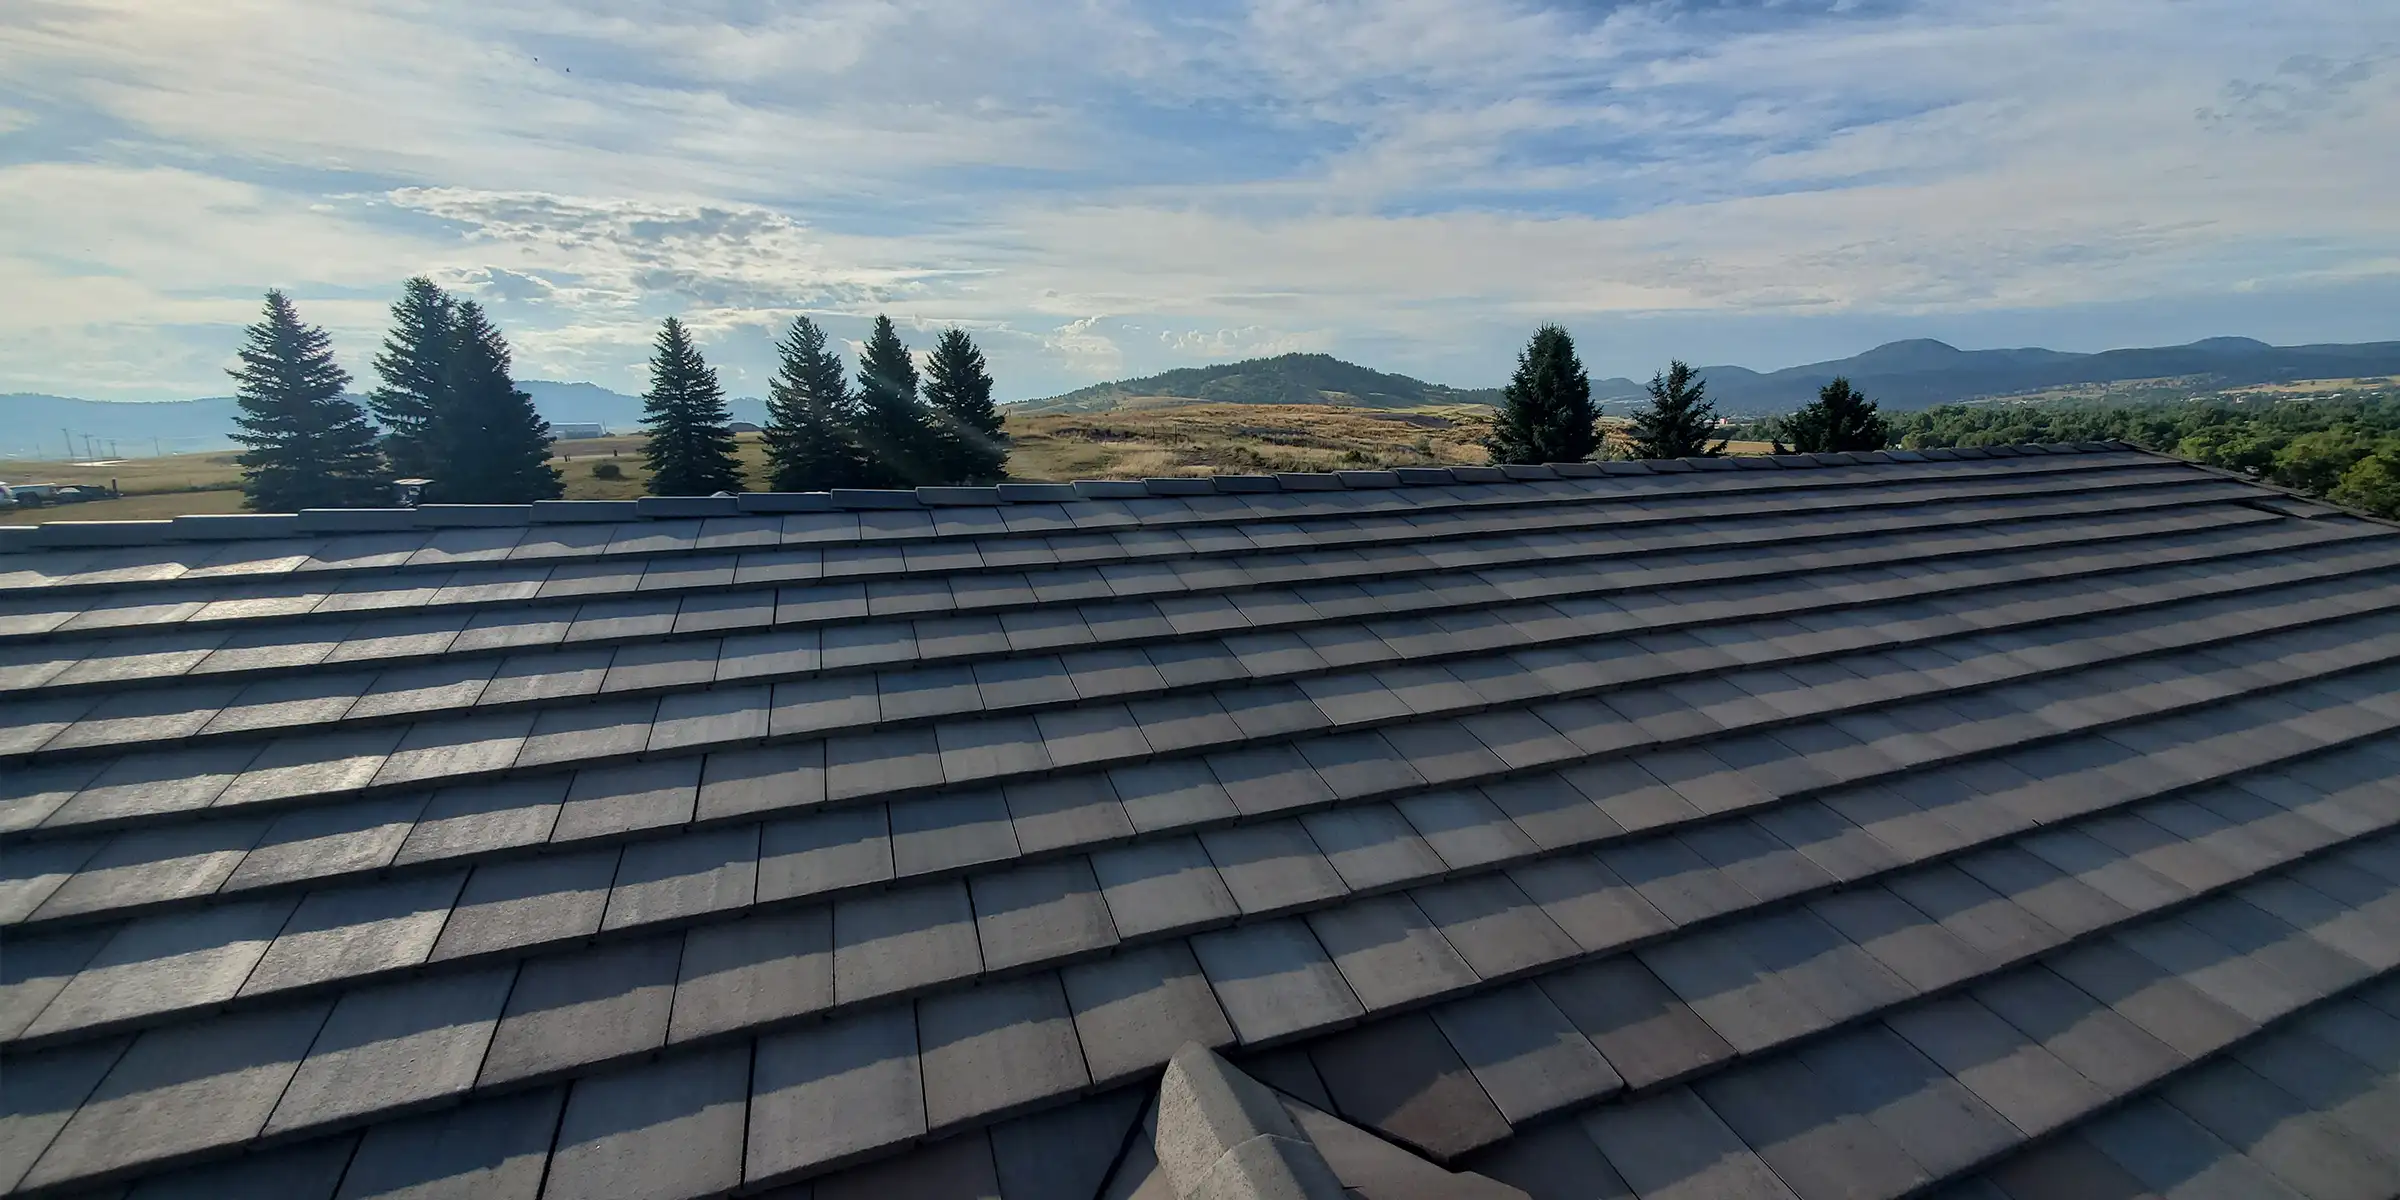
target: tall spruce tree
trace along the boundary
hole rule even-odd
[[[238,352],[241,366],[228,372],[237,382],[236,442],[247,448],[239,455],[247,507],[257,511],[294,512],[309,508],[366,506],[380,502],[384,475],[375,429],[361,408],[342,394],[352,379],[334,360],[329,339],[321,328],[303,324],[290,300],[280,291],[267,292],[262,321],[245,329],[246,343]]]
[[[850,432],[856,409],[844,371],[823,330],[807,317],[799,317],[776,347],[780,363],[767,397],[768,421],[763,431],[773,491],[792,492],[870,486],[862,455]]]
[[[859,405],[854,435],[864,455],[864,475],[870,487],[909,487],[938,480],[938,462],[931,421],[919,394],[919,380],[913,359],[888,317],[879,314],[861,354],[858,370]]]
[[[1795,412],[1783,421],[1783,430],[1793,451],[1809,453],[1882,450],[1891,440],[1890,428],[1874,402],[1855,390],[1845,377],[1838,377],[1821,388],[1818,399]]]
[[[368,404],[385,433],[383,446],[395,473],[402,477],[428,477],[442,469],[430,426],[447,399],[448,365],[455,311],[454,301],[426,277],[406,280],[402,297],[392,306],[393,326],[374,365],[381,382],[368,396]]]
[[[729,412],[717,376],[706,363],[681,322],[670,316],[663,324],[651,362],[651,385],[643,400],[648,436],[644,453],[650,474],[649,489],[658,496],[699,495],[739,491],[742,485]]]
[[[1528,464],[1583,461],[1598,448],[1597,417],[1585,368],[1578,358],[1570,335],[1560,325],[1542,325],[1519,355],[1516,370],[1504,393],[1504,403],[1485,444],[1495,463]]]
[[[1001,419],[992,402],[993,382],[983,355],[966,332],[954,327],[943,332],[928,362],[923,394],[930,410],[941,482],[956,484],[980,484],[998,481],[1005,476],[1008,450]]]
[[[445,503],[510,504],[557,498],[563,493],[559,470],[548,462],[553,439],[550,426],[511,377],[511,354],[504,338],[477,303],[471,300],[455,305],[442,400],[434,407],[426,441],[441,455],[434,464],[434,497]]]
[[[1630,431],[1631,449],[1636,458],[1653,459],[1718,456],[1725,452],[1725,440],[1709,441],[1715,429],[1714,406],[1705,396],[1705,384],[1692,367],[1675,359],[1665,373],[1656,374],[1648,386],[1649,406],[1633,418]]]

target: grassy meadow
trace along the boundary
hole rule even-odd
[[[1103,413],[1007,414],[1012,479],[1059,480],[1480,464],[1489,460],[1481,441],[1488,434],[1492,409],[1479,405],[1443,405],[1409,409],[1374,409],[1308,405],[1186,403],[1136,406]],[[0,525],[60,520],[125,520],[240,511],[239,470],[233,451],[129,459],[95,466],[0,460],[0,482],[115,484],[126,494],[121,499],[0,512]],[[623,499],[647,494],[639,434],[556,442],[553,460],[560,468],[569,499]],[[737,437],[744,473],[755,488],[766,485],[765,445],[756,433]],[[1764,443],[1734,443],[1734,453],[1765,452]]]

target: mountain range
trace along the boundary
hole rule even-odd
[[[2299,379],[2400,375],[2400,341],[2279,347],[2249,338],[2219,337],[2178,346],[2075,353],[2036,348],[1963,350],[1929,338],[1891,342],[1851,357],[1763,372],[1726,364],[1700,368],[1720,411],[1731,416],[1787,412],[1812,399],[1821,385],[1840,375],[1888,409],[1896,410],[2066,386],[2184,377],[2218,388]],[[1321,354],[1287,355],[1171,371],[1144,378],[1110,382],[1006,407],[1016,413],[1073,413],[1186,402],[1337,404],[1382,408],[1499,403],[1501,389],[1453,387],[1374,370]],[[235,408],[231,397],[148,403],[101,402],[38,394],[0,395],[0,458],[51,458],[72,444],[73,457],[84,456],[87,436],[94,451],[135,454],[228,449]],[[613,431],[629,431],[640,423],[641,400],[591,383],[530,380],[520,383],[550,422],[601,423]],[[1604,411],[1621,413],[1640,402],[1644,387],[1633,379],[1610,377],[1591,381]],[[764,422],[764,401],[744,396],[729,401],[736,421]]]

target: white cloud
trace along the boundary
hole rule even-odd
[[[1526,0],[1257,0],[1229,11],[1114,0],[1055,5],[975,0],[656,6],[625,0],[491,0],[474,6],[238,0],[193,7],[124,0],[22,0],[0,33],[0,227],[22,232],[0,251],[0,386],[124,395],[222,390],[214,374],[264,286],[287,285],[362,366],[400,278],[422,272],[491,303],[528,373],[634,387],[657,319],[682,314],[736,378],[763,379],[765,346],[799,312],[851,331],[886,311],[916,339],[952,322],[977,332],[1011,396],[1198,360],[1299,349],[1403,354],[1434,376],[1471,384],[1503,362],[1530,321],[1648,319],[1670,314],[1807,323],[1835,316],[1994,313],[2400,280],[2398,11],[2341,0],[2290,0],[2266,23],[2247,0],[2036,0],[2026,3],[1543,6]]]

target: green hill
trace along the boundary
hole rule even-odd
[[[1204,367],[1175,369],[1151,377],[1098,384],[1058,396],[1010,404],[1009,411],[1029,414],[1100,412],[1122,407],[1187,402],[1283,404],[1330,404],[1374,408],[1402,408],[1446,404],[1497,404],[1502,396],[1498,388],[1460,389],[1369,369],[1322,354],[1291,354]]]

